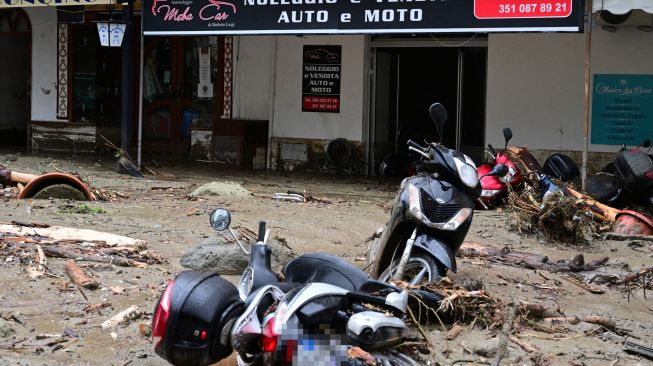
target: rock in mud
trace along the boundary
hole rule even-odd
[[[1,318],[0,319],[0,339],[9,337],[15,333],[15,329],[12,327],[10,323]]]
[[[240,184],[233,182],[223,181],[225,182],[212,182],[204,185],[198,188],[189,195],[194,196],[231,196],[242,197],[251,195],[251,192],[241,186]]]
[[[472,349],[473,353],[483,357],[490,358],[494,357],[496,355],[497,347],[496,341],[492,340],[488,340],[487,342],[484,342],[474,345]]]
[[[241,275],[248,263],[249,257],[238,246],[234,247],[234,243],[226,243],[221,237],[207,239],[199,245],[189,249],[183,254],[180,260],[180,264],[184,267],[196,270],[216,272],[222,275]],[[272,264],[273,270],[277,270],[296,255],[291,250],[274,239],[267,243],[272,247]],[[243,243],[245,245],[249,246],[249,244]]]

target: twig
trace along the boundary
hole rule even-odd
[[[410,307],[407,308],[407,309],[413,323],[417,326],[418,330],[431,350],[433,347],[432,343],[430,341],[425,332],[420,325],[420,324],[416,319]]]
[[[87,302],[90,300],[88,298],[83,291],[80,286],[76,285],[76,287]]]
[[[527,352],[530,353],[539,353],[539,350],[535,347],[527,342],[515,336],[511,335],[509,337],[510,340],[518,345]]]
[[[499,336],[497,347],[497,351],[496,356],[492,364],[494,366],[499,366],[502,360],[507,354],[507,345],[512,328],[513,322],[515,316],[516,308],[514,300],[507,305],[507,315],[504,323],[503,328]]]
[[[604,290],[588,284],[586,284],[566,275],[561,275],[560,277],[564,279],[582,289],[591,293],[598,294],[602,294],[606,292]]]

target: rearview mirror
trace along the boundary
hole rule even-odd
[[[210,216],[210,224],[213,229],[217,231],[221,231],[225,230],[229,227],[231,220],[231,216],[228,210],[222,208],[218,208],[213,211]]]
[[[647,148],[651,146],[651,142],[650,139],[646,139],[642,144],[642,147]]]
[[[429,108],[429,114],[432,120],[435,125],[437,134],[440,139],[442,139],[442,132],[444,124],[448,118],[448,114],[445,107],[441,104],[436,102],[432,104]]]
[[[504,176],[508,174],[509,170],[508,166],[504,164],[497,164],[491,169],[492,170],[485,175],[488,176],[500,176],[498,177]]]
[[[508,142],[512,139],[513,135],[513,134],[510,128],[504,128],[503,131],[505,145],[504,149],[507,148]]]

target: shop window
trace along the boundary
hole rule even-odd
[[[24,11],[21,9],[10,9],[8,10],[0,10],[0,33],[25,33],[30,32],[30,26],[28,18]]]
[[[8,15],[4,12],[0,12],[0,33],[7,33],[11,31],[11,29]]]
[[[144,119],[143,136],[151,141],[172,139],[176,141],[189,140],[191,128],[204,128],[211,129],[220,116],[223,83],[221,37],[211,36],[205,37],[145,37],[145,58],[143,87],[144,109]]]
[[[121,86],[121,48],[115,47],[101,47],[96,24],[91,22],[84,24],[76,24],[72,26],[72,97],[73,121],[100,123],[115,122],[120,122]]]

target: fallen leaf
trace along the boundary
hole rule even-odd
[[[125,288],[118,286],[110,286],[109,289],[113,294],[122,294],[125,292]]]

